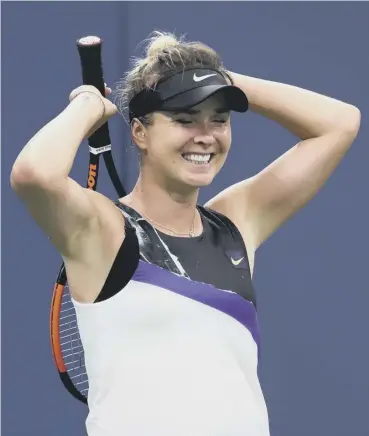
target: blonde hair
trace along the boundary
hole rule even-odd
[[[135,57],[131,59],[133,66],[118,83],[114,96],[115,103],[123,116],[127,111],[130,100],[143,89],[153,87],[164,75],[170,71],[198,67],[205,67],[217,69],[227,78],[232,82],[230,77],[224,67],[221,59],[217,52],[208,46],[200,42],[192,42],[186,41],[184,35],[177,38],[173,33],[154,31],[141,45],[145,44],[144,57]],[[144,121],[148,122],[148,118],[144,117]]]

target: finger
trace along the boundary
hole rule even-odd
[[[105,96],[107,96],[111,94],[112,93],[112,89],[109,87],[105,87]]]

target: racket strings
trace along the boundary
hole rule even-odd
[[[83,395],[87,396],[89,386],[85,363],[84,351],[78,328],[76,313],[71,297],[69,286],[66,283],[63,293],[59,321],[59,336],[61,349],[64,363],[69,377],[73,383]]]

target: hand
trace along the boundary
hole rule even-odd
[[[91,107],[96,113],[97,120],[86,136],[85,140],[90,136],[99,128],[108,121],[108,119],[115,115],[118,111],[117,107],[110,100],[106,98],[111,94],[112,90],[105,85],[105,97],[103,97],[98,89],[93,86],[89,85],[83,85],[77,88],[72,91],[69,97],[70,103],[77,98],[88,97],[90,100],[92,105]]]

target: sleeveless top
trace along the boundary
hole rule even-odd
[[[90,436],[269,436],[268,414],[257,374],[259,346],[259,338],[255,300],[246,248],[238,229],[227,217],[198,205],[203,225],[202,235],[192,238],[171,237],[160,232],[133,209],[116,201],[116,206],[120,208],[125,218],[126,236],[100,294],[94,303],[80,303],[73,300],[85,356],[86,369],[89,380],[87,431]]]

